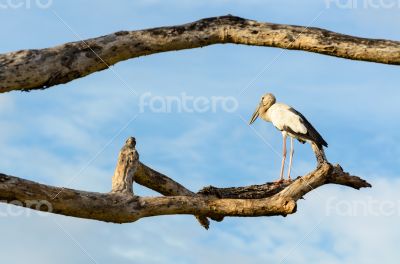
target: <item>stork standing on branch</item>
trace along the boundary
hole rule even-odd
[[[283,154],[279,181],[283,181],[284,168],[286,157],[286,139],[289,134],[291,141],[291,147],[288,174],[288,180],[292,180],[290,176],[294,151],[293,140],[295,138],[300,142],[304,144],[306,142],[310,143],[317,159],[318,165],[327,162],[323,147],[328,147],[327,143],[318,132],[304,116],[293,108],[283,103],[277,103],[274,95],[270,93],[266,93],[262,98],[250,121],[251,125],[259,116],[264,120],[271,123],[282,132],[283,140]]]

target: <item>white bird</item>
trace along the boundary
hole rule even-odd
[[[304,144],[306,142],[310,143],[315,154],[319,165],[320,164],[326,162],[326,157],[324,151],[323,146],[328,147],[327,143],[317,131],[304,116],[293,108],[283,103],[277,103],[274,95],[270,93],[266,93],[262,98],[250,121],[251,125],[259,116],[264,120],[273,124],[276,128],[282,132],[283,140],[283,152],[281,169],[279,181],[283,181],[284,168],[286,157],[286,139],[289,134],[291,141],[291,148],[288,173],[288,180],[292,180],[290,176],[291,171],[293,154],[294,154],[293,138],[296,138],[300,142]]]

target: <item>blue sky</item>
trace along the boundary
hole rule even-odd
[[[217,45],[209,47],[147,56],[119,63],[110,70],[100,72],[48,90],[28,93],[13,92],[0,95],[0,124],[2,128],[0,140],[1,172],[48,184],[101,192],[108,192],[118,152],[128,136],[135,136],[141,160],[156,169],[165,173],[195,191],[206,185],[228,186],[252,184],[275,180],[279,175],[281,134],[269,124],[257,120],[252,129],[246,125],[262,93],[273,92],[279,100],[292,105],[309,119],[329,143],[328,158],[332,163],[340,163],[347,171],[363,177],[373,184],[373,188],[359,191],[337,186],[325,186],[309,194],[298,205],[298,213],[287,217],[228,218],[221,223],[213,223],[209,231],[202,230],[192,216],[167,216],[143,219],[135,223],[120,225],[40,213],[4,205],[0,206],[2,233],[0,244],[3,263],[110,263],[218,263],[222,261],[233,263],[316,263],[394,263],[398,257],[400,202],[398,191],[400,187],[399,107],[400,93],[398,86],[400,79],[398,67],[342,59],[296,51],[234,45]],[[333,1],[202,1],[143,1],[52,1],[50,8],[42,9],[32,0],[32,7],[0,9],[1,53],[22,49],[42,48],[123,30],[131,30],[190,22],[204,17],[232,14],[261,21],[321,27],[335,31],[359,36],[400,40],[400,8],[374,8],[370,7],[342,8]],[[141,112],[139,106],[141,96],[147,92],[160,97],[188,95],[209,98],[215,96],[235,98],[239,107],[231,113],[222,110],[190,113],[184,112],[157,113],[148,107]],[[299,176],[313,169],[315,163],[310,146],[296,144],[293,173]],[[134,191],[142,195],[156,195],[152,192],[135,184]]]

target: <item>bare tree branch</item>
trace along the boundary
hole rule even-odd
[[[164,175],[154,170],[139,162],[139,155],[135,149],[136,141],[133,137],[129,137],[124,147],[120,151],[117,164],[112,181],[112,193],[120,193],[133,195],[132,185],[134,181],[140,184],[156,191],[166,196],[181,195],[193,196],[195,194],[183,186]],[[203,216],[196,216],[197,219],[202,226],[207,229],[209,228],[209,220]]]
[[[195,22],[177,26],[164,27],[134,31],[123,31],[83,41],[73,42],[50,48],[38,50],[21,50],[0,55],[0,93],[15,90],[27,90],[44,89],[55,85],[69,82],[73,80],[104,69],[118,62],[146,55],[170,51],[196,48],[211,45],[228,43],[261,46],[276,47],[285,49],[300,50],[355,60],[359,60],[396,65],[400,65],[400,42],[388,40],[363,38],[345,35],[318,28],[276,24],[259,22],[229,15],[218,17],[206,18]]]
[[[193,196],[196,194],[185,188],[183,185],[176,182],[170,178],[159,172],[154,170],[140,162],[139,163],[139,167],[135,174],[134,178],[136,183],[147,187],[157,192],[166,196],[176,196],[180,195],[189,196]],[[196,218],[201,225],[208,230],[210,224],[208,219],[204,216],[196,216]],[[222,218],[215,218],[214,216],[213,220],[221,222]]]
[[[145,217],[161,215],[184,214],[199,215],[219,219],[225,216],[265,216],[280,215],[284,216],[296,212],[296,202],[307,193],[325,184],[333,183],[351,187],[356,189],[372,186],[361,178],[344,173],[341,167],[325,163],[314,171],[289,183],[282,184],[268,183],[263,185],[223,189],[214,188],[200,191],[197,196],[169,178],[139,163],[137,153],[132,140],[128,140],[120,153],[116,171],[117,177],[113,176],[113,191],[109,193],[103,193],[89,192],[50,186],[11,176],[0,174],[0,202],[8,202],[16,205],[57,214],[117,223],[124,223],[133,222]],[[167,195],[177,193],[186,195],[163,197],[141,197],[133,195],[132,190],[126,183],[130,182],[129,177],[147,186]],[[120,177],[125,170],[126,177]]]

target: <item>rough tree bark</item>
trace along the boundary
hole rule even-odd
[[[136,140],[132,137],[127,140],[125,145],[121,150],[119,154],[118,161],[112,181],[112,193],[120,193],[129,195],[133,195],[133,190],[132,188],[133,180],[144,186],[146,186],[166,196],[181,195],[192,196],[195,194],[183,186],[169,178],[139,162],[139,155],[135,148]],[[196,216],[197,219],[202,226],[207,229],[209,228],[209,220],[203,216]]]
[[[0,202],[7,202],[37,210],[46,211],[52,213],[116,223],[122,223],[133,222],[145,217],[162,215],[183,214],[198,215],[218,220],[226,216],[269,216],[278,215],[285,216],[296,212],[296,202],[309,192],[323,185],[333,183],[358,189],[372,186],[360,177],[350,175],[343,171],[341,167],[325,163],[312,172],[291,182],[280,183],[270,183],[245,187],[225,188],[206,187],[196,194],[192,193],[180,184],[139,162],[134,139],[130,138],[121,150],[112,184],[112,191],[108,193],[97,193],[50,186],[11,176],[0,174]],[[179,196],[159,197],[143,197],[135,196],[130,183],[134,181],[166,195],[173,195],[180,194]]]
[[[396,41],[355,37],[317,28],[267,23],[264,23],[229,15],[225,16],[208,18],[182,25],[134,31],[123,31],[87,40],[68,43],[55,47],[37,50],[22,50],[0,55],[0,93],[15,90],[22,90],[26,91],[46,88],[71,81],[97,71],[103,70],[116,63],[125,60],[141,56],[170,51],[196,48],[210,45],[227,43],[275,47],[286,49],[301,50],[350,59],[397,65],[400,65],[400,42]]]

